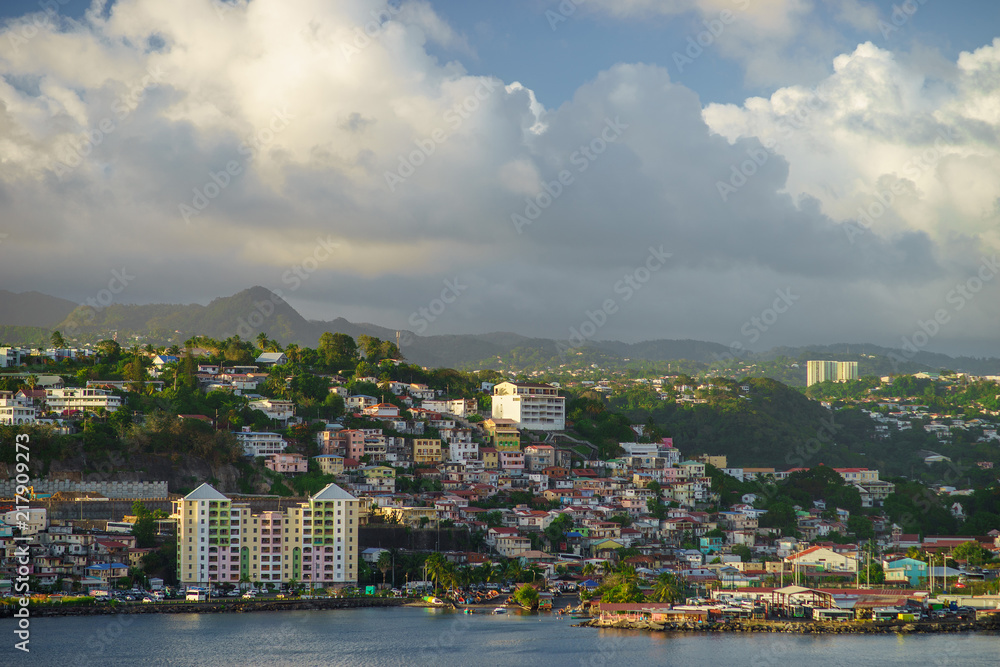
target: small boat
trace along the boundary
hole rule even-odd
[[[497,607],[491,612],[494,614],[503,614],[507,613],[507,609],[503,607]]]
[[[463,610],[464,615],[465,614],[473,614],[475,613],[473,609],[467,608]]]

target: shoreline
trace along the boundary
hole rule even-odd
[[[329,598],[306,600],[276,600],[216,602],[138,603],[116,604],[118,605],[100,604],[80,606],[76,605],[45,605],[28,607],[31,617],[84,616],[93,615],[169,614],[190,613],[249,613],[265,611],[291,611],[394,607],[405,606],[407,600],[403,598]],[[0,610],[0,618],[13,618],[14,606]]]
[[[782,620],[730,621],[719,623],[697,623],[693,622],[665,623],[626,620],[606,621],[595,618],[572,626],[604,629],[644,630],[652,632],[742,633],[777,633],[800,634],[860,634],[873,635],[896,634],[942,634],[976,632],[1000,633],[1000,618],[981,621],[931,621],[915,622],[897,621],[863,622],[854,621],[836,622],[786,621]]]

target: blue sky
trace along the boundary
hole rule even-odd
[[[591,337],[620,339],[693,338],[757,348],[815,343],[868,342],[899,347],[942,311],[949,321],[921,345],[930,350],[999,355],[1000,280],[985,279],[1000,241],[1000,2],[856,0],[408,0],[323,0],[170,0],[132,0],[103,4],[66,0],[55,23],[30,19],[45,3],[9,0],[0,9],[0,284],[17,291],[33,289],[82,302],[102,291],[113,271],[142,266],[118,302],[204,302],[258,284],[278,290],[308,317],[372,322],[425,335],[505,330],[565,339],[610,298],[616,311]],[[617,289],[659,247],[670,256],[639,290]],[[456,301],[431,320],[419,315],[447,283],[468,285]],[[788,312],[762,329],[757,323],[778,294],[795,294]],[[972,280],[985,281],[969,298],[954,296]],[[363,33],[374,11],[388,17]]]
[[[475,53],[431,47],[430,52],[443,60],[459,60],[470,73],[497,76],[506,81],[519,81],[535,91],[542,104],[556,106],[570,99],[579,86],[593,78],[595,74],[618,63],[654,63],[669,69],[673,77],[698,93],[704,102],[739,102],[751,95],[769,95],[777,86],[746,84],[741,64],[723,56],[711,45],[692,65],[679,72],[672,54],[685,51],[687,39],[705,30],[706,16],[693,10],[666,17],[614,18],[587,9],[587,2],[579,0],[572,12],[559,8],[574,6],[558,0],[437,0],[432,3],[436,12],[467,38]],[[838,45],[845,50],[870,39],[877,45],[905,54],[916,46],[938,50],[945,58],[954,60],[961,51],[970,51],[992,41],[1000,24],[1000,4],[991,0],[923,0],[913,0],[918,9],[912,17],[884,38],[877,25],[863,31],[844,24],[837,25]],[[17,17],[42,10],[44,0],[8,0],[0,5],[0,17]],[[80,20],[90,4],[85,0],[48,0],[59,5],[59,14]],[[812,17],[817,23],[834,24],[831,3],[815,2]],[[891,24],[893,9],[901,4],[892,0],[874,0],[868,4],[876,8],[880,18]],[[742,0],[731,0],[737,20]],[[809,44],[797,44],[797,48],[808,53]],[[112,10],[115,0],[109,1],[105,13]],[[785,81],[789,83],[815,83],[808,81]],[[718,14],[710,11],[708,19]]]

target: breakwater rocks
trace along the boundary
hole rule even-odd
[[[395,598],[326,598],[306,600],[264,600],[190,603],[186,602],[171,603],[97,604],[84,606],[62,605],[58,604],[29,606],[31,617],[62,616],[113,615],[145,614],[150,613],[241,613],[267,611],[288,611],[342,609],[370,607],[388,607],[401,606],[407,600]],[[11,617],[15,608],[11,606],[0,610],[0,618]]]
[[[662,623],[640,620],[619,620],[609,621],[593,618],[574,627],[587,627],[675,632],[744,633],[848,634],[893,634],[985,632],[1000,632],[1000,623],[997,618],[981,621],[873,622],[812,622],[772,620],[768,621],[730,621],[718,623],[698,623],[694,622]]]

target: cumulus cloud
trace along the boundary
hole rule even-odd
[[[995,242],[996,45],[962,56],[950,81],[928,81],[889,53],[867,44],[833,61],[834,73],[813,88],[788,87],[738,106],[708,105],[658,65],[619,64],[599,73],[558,108],[544,108],[529,87],[468,73],[459,60],[468,43],[424,2],[390,5],[374,0],[255,0],[251,2],[120,0],[106,12],[92,12],[79,24],[53,24],[16,50],[0,50],[0,204],[9,235],[0,247],[5,288],[38,290],[82,300],[104,286],[111,270],[134,266],[136,278],[120,298],[125,301],[203,301],[256,284],[278,289],[313,318],[347,317],[407,328],[410,314],[440,293],[445,278],[470,285],[426,333],[508,330],[560,338],[608,298],[621,307],[596,337],[632,340],[674,336],[727,341],[782,288],[800,295],[793,310],[753,346],[860,339],[892,343],[900,313],[915,319],[968,267],[959,250]],[[859,236],[846,233],[858,206],[898,180],[905,195]],[[934,144],[941,131],[949,137],[935,166],[911,178],[901,165]],[[320,246],[335,248],[301,281],[285,278]],[[656,255],[657,269],[629,292],[619,286]],[[987,318],[968,327],[971,337],[989,338]],[[457,58],[445,62],[427,53],[431,41]],[[788,16],[800,5],[781,3]]]
[[[697,45],[740,63],[744,70],[747,84],[753,87],[780,85],[792,82],[810,83],[826,75],[830,58],[846,45],[844,30],[870,34],[878,31],[878,12],[874,6],[862,0],[836,1],[792,0],[590,0],[580,4],[594,14],[606,15],[622,21],[646,20],[650,18],[689,16],[690,37]],[[684,64],[683,57],[688,54],[683,44],[675,53],[675,59]]]

